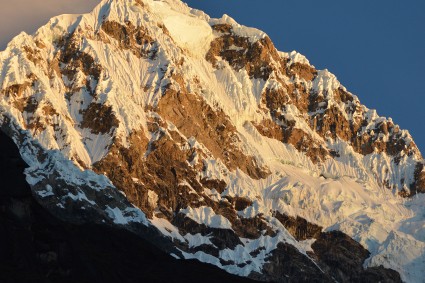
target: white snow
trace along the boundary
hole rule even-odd
[[[189,248],[198,247],[204,245],[209,245],[214,246],[214,244],[210,241],[209,237],[203,236],[199,233],[195,235],[189,234],[187,234],[183,237],[187,240],[189,247]]]
[[[128,222],[124,216],[122,212],[119,208],[111,208],[108,206],[106,210],[105,210],[112,219],[113,219],[114,223],[123,225],[128,224]]]
[[[292,51],[288,53],[286,52],[279,52],[282,57],[290,59],[291,63],[299,63],[303,64],[310,65],[310,63],[306,57],[296,51]]]
[[[230,221],[224,217],[220,215],[215,214],[212,208],[203,206],[204,207],[194,208],[188,207],[179,211],[195,221],[199,224],[205,224],[207,227],[225,229],[232,229]]]
[[[221,19],[210,19],[210,21],[209,21],[211,25],[222,24],[230,24],[232,27],[233,32],[237,35],[241,37],[247,37],[251,42],[255,42],[266,37],[268,35],[262,31],[255,28],[247,27],[239,24],[232,18],[228,15],[224,14]]]
[[[161,233],[167,236],[173,240],[176,239],[183,243],[186,242],[185,238],[179,233],[178,228],[171,224],[168,220],[163,218],[159,218],[153,215],[153,219],[149,221],[157,228],[161,231]]]
[[[55,194],[53,193],[53,189],[50,185],[46,185],[45,191],[38,191],[37,194],[43,198],[50,196],[54,196]]]
[[[67,196],[73,200],[74,201],[85,201],[93,205],[97,205],[96,204],[94,201],[90,201],[84,193],[80,191],[81,192],[77,192],[79,193],[75,195],[71,193],[70,192]]]
[[[165,2],[154,1],[154,8],[158,15],[162,18],[163,22],[175,41],[182,47],[183,47],[194,56],[204,56],[208,50],[213,37],[210,25],[204,20],[189,14],[183,14],[173,10],[171,6]]]

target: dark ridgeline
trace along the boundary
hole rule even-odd
[[[255,282],[248,279],[231,275],[216,267],[193,260],[177,260],[161,251],[156,247],[127,230],[98,225],[73,225],[60,221],[38,204],[32,196],[30,188],[26,182],[23,171],[27,165],[22,159],[16,146],[12,140],[0,130],[0,276],[0,282],[62,282],[167,282]]]

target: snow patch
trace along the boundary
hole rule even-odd
[[[180,212],[184,214],[188,217],[195,221],[199,224],[203,224],[207,226],[207,227],[223,229],[232,229],[230,221],[226,218],[220,215],[215,214],[215,213],[211,207],[202,206],[204,207],[194,208],[189,207],[185,209],[181,209]]]

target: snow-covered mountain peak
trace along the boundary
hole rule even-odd
[[[421,247],[424,223],[419,213],[425,187],[424,161],[409,133],[360,103],[359,99],[345,88],[329,70],[318,70],[302,55],[296,52],[279,52],[265,32],[240,25],[227,15],[215,20],[177,0],[158,1],[148,0],[104,0],[90,13],[82,15],[64,15],[53,18],[33,35],[20,34],[0,54],[0,108],[4,127],[9,127],[32,164],[27,174],[38,200],[51,209],[72,211],[72,200],[79,202],[78,209],[92,209],[100,219],[120,225],[130,225],[138,221],[157,227],[188,258],[195,258],[218,266],[232,273],[265,280],[274,280],[292,270],[308,269],[325,281],[340,273],[327,273],[322,270],[333,270],[325,260],[328,249],[322,247],[338,240],[360,254],[355,273],[368,278],[372,269],[362,268],[369,251],[367,267],[382,265],[397,270],[404,280],[413,282],[416,278],[408,261],[415,259],[408,250],[393,255],[398,261],[387,257],[400,243],[409,242]],[[275,267],[289,254],[304,268]],[[381,279],[392,272],[377,268]],[[421,248],[413,253],[420,259],[425,250]],[[58,179],[73,184],[64,189]],[[66,171],[79,177],[67,179]],[[335,228],[348,234],[329,232]],[[84,183],[84,190],[72,189]],[[124,193],[131,204],[116,189]]]

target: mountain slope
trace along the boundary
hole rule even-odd
[[[24,169],[26,165],[20,156],[17,147],[10,138],[0,131],[0,175],[3,186],[0,195],[0,207],[2,211],[0,218],[1,231],[0,240],[0,281],[6,282],[157,282],[255,282],[250,280],[230,275],[219,269],[193,261],[179,261],[168,255],[145,240],[124,229],[109,227],[102,225],[89,224],[77,225],[64,222],[54,217],[33,199],[29,185],[25,181]],[[203,276],[207,273],[208,277]]]
[[[346,90],[328,70],[317,70],[301,54],[279,52],[265,33],[238,24],[228,16],[213,20],[201,11],[191,9],[178,0],[157,1],[104,0],[88,15],[63,15],[52,19],[32,36],[23,33],[16,37],[0,55],[1,120],[30,166],[25,172],[38,203],[65,221],[104,223],[123,226],[140,235],[156,228],[173,243],[162,238],[160,246],[167,252],[213,264],[231,273],[263,280],[307,279],[349,281],[394,277],[392,269],[396,270],[404,281],[415,282],[425,271],[425,236],[422,208],[425,186],[424,161],[410,134],[361,104],[357,97]],[[354,252],[338,261],[328,261],[345,249]],[[332,242],[338,243],[330,256],[325,248]]]

